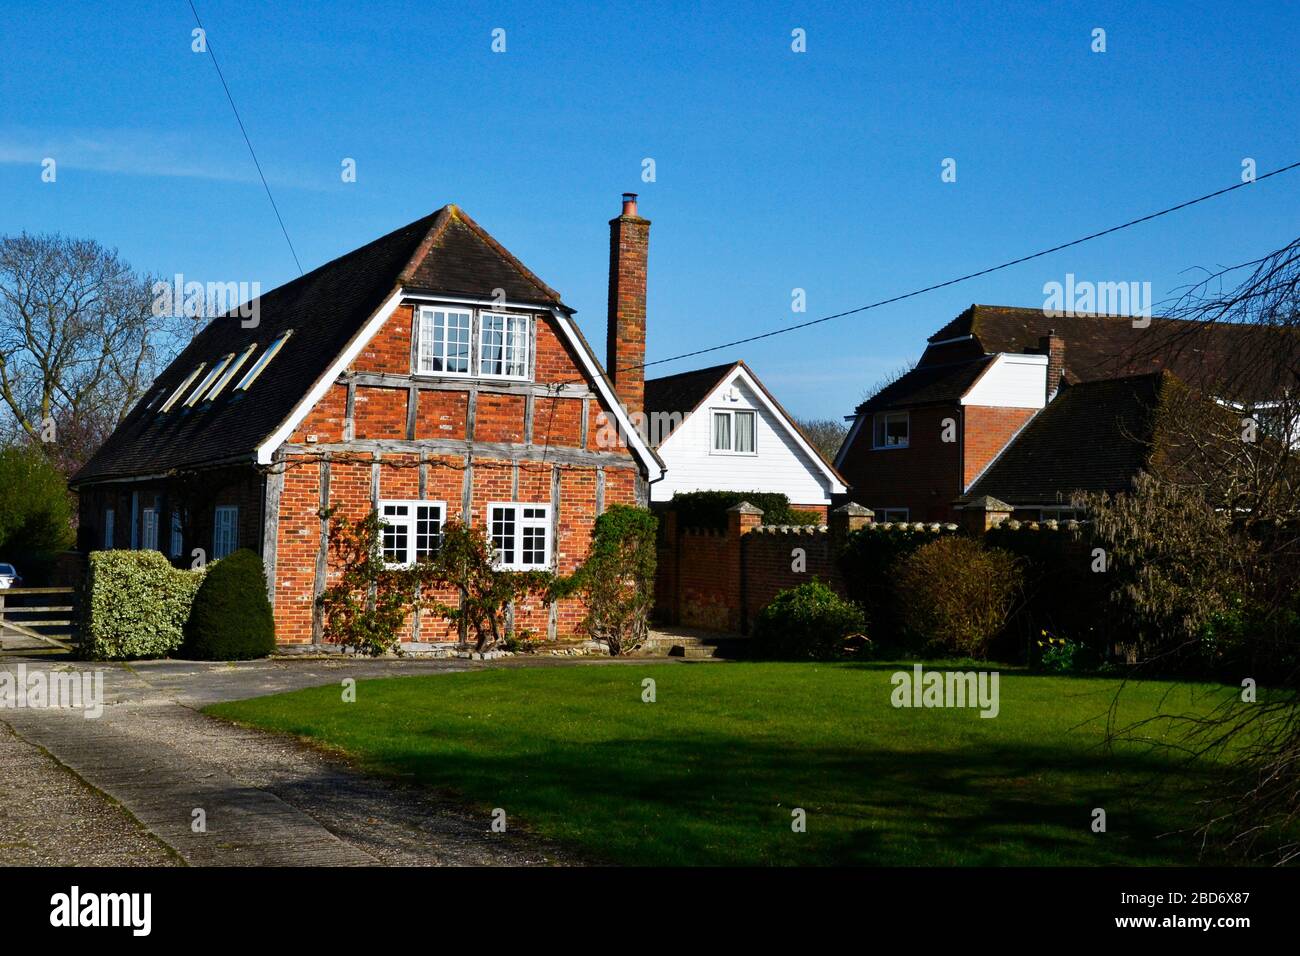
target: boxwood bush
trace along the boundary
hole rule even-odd
[[[252,550],[239,549],[210,568],[195,596],[192,610],[185,625],[181,655],[189,659],[206,660],[244,660],[265,657],[275,650],[274,618],[266,591],[266,580],[262,559]]]
[[[849,638],[862,632],[865,626],[863,615],[856,606],[844,600],[822,582],[814,580],[780,592],[759,614],[752,634],[752,649],[754,656],[763,659],[796,660],[828,660],[844,656]]]
[[[88,562],[88,575],[83,607],[80,650],[83,657],[95,660],[111,660],[166,657],[181,646],[185,623],[205,572],[178,570],[159,552],[150,550],[91,552]]]

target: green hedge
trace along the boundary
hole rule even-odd
[[[239,549],[213,566],[203,580],[194,598],[192,610],[184,627],[185,640],[180,655],[187,659],[208,660],[244,660],[265,657],[275,651],[275,637],[273,613],[267,596],[264,566],[259,556],[251,550]]]
[[[763,511],[763,523],[771,525],[791,525],[812,523],[821,519],[814,513],[797,511],[791,508],[786,494],[752,491],[698,491],[685,493],[677,492],[666,507],[678,513],[678,528],[709,528],[719,530],[727,528],[727,510],[745,500]]]
[[[177,570],[160,552],[116,550],[90,553],[89,570],[83,604],[80,650],[84,658],[95,660],[111,660],[165,657],[177,650],[183,641],[183,629],[205,572]]]
[[[902,622],[893,587],[895,569],[903,559],[923,545],[938,538],[959,533],[946,527],[939,531],[916,530],[914,525],[896,525],[891,526],[869,525],[850,534],[838,561],[847,596],[866,613],[872,638],[877,647],[898,647],[905,643]]]

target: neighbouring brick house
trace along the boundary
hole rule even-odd
[[[1196,325],[1171,319],[1092,315],[1054,316],[1040,310],[974,305],[930,337],[918,365],[857,407],[835,464],[850,486],[850,498],[875,511],[875,521],[955,521],[963,505],[980,496],[1013,505],[1018,517],[1047,518],[1070,513],[1069,497],[1076,491],[1120,491],[1153,459],[1155,438],[1152,423],[1171,380],[1180,382],[1224,406],[1257,415],[1279,403],[1295,384],[1250,374],[1250,363],[1266,351],[1267,336],[1280,333],[1258,326],[1227,324]]]
[[[608,376],[560,297],[456,206],[447,206],[259,297],[254,328],[234,316],[215,319],[187,347],[72,482],[80,497],[79,549],[153,548],[188,567],[195,548],[216,559],[242,546],[263,556],[280,645],[320,644],[323,624],[315,599],[337,574],[327,547],[326,507],[355,518],[377,508],[385,522],[383,550],[391,562],[412,562],[435,547],[443,522],[459,518],[488,529],[504,567],[572,572],[586,556],[594,520],[610,503],[649,504],[649,484],[663,475],[662,461],[639,437],[627,414],[642,404],[645,312],[648,221],[637,215],[635,195],[626,195],[622,213],[611,221]],[[575,598],[514,608],[513,625],[556,640],[575,636],[584,610]],[[411,616],[402,640],[427,644],[455,641],[446,620]],[[602,423],[616,421],[626,440],[611,445],[600,440]]]

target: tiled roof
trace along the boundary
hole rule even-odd
[[[653,413],[677,413],[684,417],[694,411],[699,404],[719,383],[723,377],[739,366],[739,361],[645,380],[645,411]]]
[[[237,315],[213,319],[156,381],[154,387],[74,478],[73,483],[150,474],[248,459],[281,424],[369,318],[400,284],[408,291],[489,296],[500,287],[511,301],[564,307],[558,296],[458,208],[449,205],[332,261],[259,297],[256,328],[243,328]],[[295,332],[246,394],[228,386],[214,402],[161,414],[146,409],[157,392],[170,393],[203,361],[206,370],[228,353],[241,354],[251,343],[258,345],[250,364],[286,329]]]
[[[1069,385],[1030,421],[967,491],[966,499],[987,495],[1017,505],[1067,502],[1075,491],[1112,492],[1128,490],[1133,477],[1151,461],[1158,409],[1175,379],[1168,372]]]
[[[1170,370],[1187,384],[1219,394],[1229,390],[1234,398],[1276,398],[1277,388],[1260,381],[1248,366],[1254,356],[1268,354],[1267,337],[1288,334],[1259,326],[1224,323],[1195,323],[1183,320],[1153,317],[1147,327],[1135,327],[1131,317],[1094,315],[1048,316],[1042,310],[974,304],[930,337],[930,353],[949,356],[951,346],[934,345],[970,334],[981,353],[1025,353],[1038,351],[1040,338],[1054,330],[1065,342],[1065,381],[1088,381]],[[1259,394],[1248,394],[1253,387]]]
[[[930,404],[955,403],[974,383],[994,359],[994,356],[981,355],[967,360],[931,365],[919,365],[896,380],[857,407],[856,413]]]

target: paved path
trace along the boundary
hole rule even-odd
[[[104,668],[104,715],[89,720],[79,711],[32,708],[0,709],[0,770],[6,769],[8,752],[23,753],[26,801],[11,814],[0,814],[0,862],[65,862],[68,854],[90,865],[100,860],[91,850],[107,842],[102,853],[120,852],[135,862],[158,862],[170,847],[183,861],[198,865],[521,865],[572,862],[563,853],[518,834],[491,834],[487,815],[473,816],[423,789],[369,776],[290,738],[230,725],[197,712],[207,704],[358,678],[464,671],[485,666],[461,660],[395,661],[269,661],[217,664],[164,661],[117,665],[96,665],[7,657],[0,660],[0,670]],[[113,830],[88,834],[86,858],[70,847],[61,857],[57,848],[64,813],[59,798],[81,807],[118,807]],[[86,783],[69,797],[70,771]],[[206,818],[206,832],[195,832],[196,809]]]

